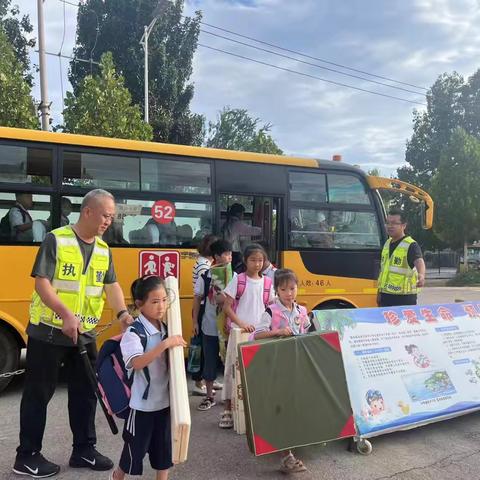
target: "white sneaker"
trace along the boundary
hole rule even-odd
[[[219,382],[215,381],[214,380],[213,386],[214,390],[222,390],[223,388],[223,384]]]
[[[199,386],[195,384],[192,389],[192,395],[201,396],[205,396],[206,394],[206,387],[205,385]]]
[[[194,396],[206,396],[207,391],[205,385],[202,385],[202,387],[200,387],[196,385],[194,385],[193,389],[192,387],[191,395]],[[214,388],[212,391],[212,392],[213,397],[216,393],[216,391]]]

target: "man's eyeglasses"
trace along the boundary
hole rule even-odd
[[[385,222],[386,227],[387,226],[391,226],[402,225],[405,223],[399,222]]]

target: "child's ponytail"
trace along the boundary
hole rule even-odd
[[[154,275],[149,275],[137,279],[132,283],[131,287],[131,291],[132,297],[134,302],[139,301],[143,302],[147,299],[150,292],[158,289],[163,287],[167,291],[166,286],[164,281],[161,277]]]

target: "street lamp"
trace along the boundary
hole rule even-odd
[[[160,0],[157,6],[153,12],[153,18],[149,25],[144,27],[144,32],[140,41],[140,43],[144,50],[144,119],[146,123],[149,123],[149,101],[148,78],[148,39],[158,19],[166,10],[168,6],[169,2],[168,0]]]

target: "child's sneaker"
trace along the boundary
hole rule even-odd
[[[298,459],[290,452],[287,456],[285,456],[281,459],[280,466],[280,470],[284,473],[297,473],[304,472],[308,469],[304,465],[302,461]]]
[[[223,429],[228,429],[233,428],[233,420],[232,411],[230,410],[224,410],[224,411],[221,416],[220,422],[219,423],[219,427]]]
[[[213,397],[207,397],[198,405],[197,409],[200,411],[204,411],[208,410],[214,406],[216,405],[216,403]]]
[[[203,383],[203,385],[199,385],[195,384],[192,389],[192,395],[201,396],[205,396],[206,394],[206,387]]]

